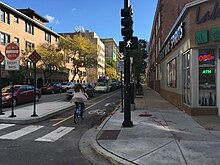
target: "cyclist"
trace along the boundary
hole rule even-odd
[[[82,119],[83,117],[83,112],[85,108],[84,102],[88,101],[88,95],[86,94],[84,89],[81,84],[76,84],[76,86],[74,88],[74,94],[70,102],[74,102],[76,106],[76,109],[74,110],[80,109],[80,113],[78,114]]]

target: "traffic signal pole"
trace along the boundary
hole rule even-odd
[[[131,120],[131,112],[130,99],[131,95],[130,90],[130,59],[128,55],[127,48],[126,49],[127,42],[129,39],[129,37],[128,36],[124,36],[124,51],[123,53],[124,57],[124,61],[125,77],[125,81],[124,98],[124,120],[122,124],[123,127],[131,127],[133,126],[133,122]],[[130,5],[130,4],[129,0],[124,0],[124,9],[128,9]]]

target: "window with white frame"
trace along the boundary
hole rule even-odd
[[[0,32],[0,36],[1,42],[0,40],[1,45],[6,45],[4,44],[10,43],[10,35]]]
[[[19,38],[15,37],[14,38],[14,43],[19,43]]]
[[[6,12],[0,9],[0,21],[4,22],[8,24],[10,23],[9,17],[9,13]]]
[[[14,16],[14,23],[19,23],[19,18],[16,16]]]
[[[26,22],[26,32],[31,33],[29,34],[34,34],[34,26],[29,23]]]
[[[26,41],[26,50],[30,51],[34,49],[34,43],[33,43]]]
[[[51,43],[51,35],[47,33],[45,33],[45,40],[50,43]]]
[[[191,82],[190,67],[191,55],[189,50],[187,53],[183,54],[183,61],[182,59],[183,63],[183,103],[190,105],[191,105]]]

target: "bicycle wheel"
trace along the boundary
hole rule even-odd
[[[78,115],[77,110],[75,110],[74,117],[74,123],[77,124],[78,122]]]

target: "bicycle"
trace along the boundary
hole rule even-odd
[[[75,109],[74,116],[74,123],[77,124],[79,120],[80,116],[83,120],[83,111],[82,106],[79,102],[77,107],[77,104]]]

